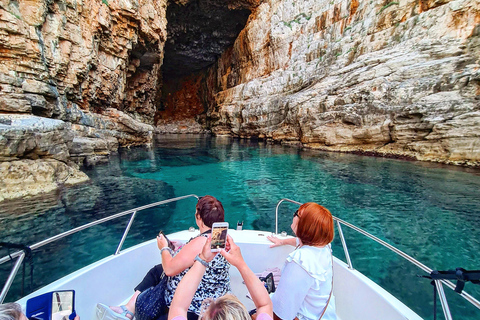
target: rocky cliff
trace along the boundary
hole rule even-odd
[[[36,193],[34,171],[48,172],[49,178],[37,178],[52,186],[87,180],[76,165],[91,165],[104,160],[119,147],[151,143],[153,132],[193,132],[208,131],[248,138],[253,137],[325,150],[354,152],[476,166],[480,165],[480,6],[479,0],[375,0],[369,1],[347,0],[160,0],[0,0],[0,175],[8,177],[0,182],[0,200],[21,194],[7,186],[32,182],[31,194]]]
[[[206,121],[199,125],[199,113],[205,118],[205,99],[207,91],[195,75],[204,72],[235,40],[239,32],[243,29],[252,9],[259,5],[260,0],[160,0],[32,0],[26,1],[0,0],[0,176],[9,177],[0,182],[0,200],[36,193],[66,183],[72,183],[88,179],[76,165],[91,165],[108,160],[109,155],[122,146],[151,144],[155,123],[166,126],[155,130],[169,132],[183,130],[198,132],[207,130]],[[34,175],[39,170],[50,171],[50,178]],[[178,120],[182,125],[171,125],[163,119]],[[15,191],[22,185],[26,185],[33,183],[20,193]],[[37,179],[51,184],[37,183],[39,190],[34,190]],[[17,174],[30,168],[24,175]]]
[[[210,94],[216,99],[209,106],[208,117],[212,122],[212,130],[218,134],[231,134],[242,137],[260,137],[324,150],[347,151],[411,157],[416,159],[478,166],[480,162],[480,2],[476,0],[406,0],[397,2],[381,0],[366,1],[350,0],[265,0],[254,12],[232,48],[223,54],[219,62],[210,72],[210,81],[216,85]]]
[[[140,0],[32,0],[26,1],[0,0],[0,9],[0,157],[0,176],[5,177],[0,185],[0,199],[15,197],[14,184],[24,185],[24,195],[49,190],[75,176],[70,182],[86,181],[88,177],[78,170],[76,163],[90,165],[107,159],[109,154],[116,151],[118,147],[150,143],[152,138],[155,103],[161,79],[160,71],[166,34],[166,1]],[[39,167],[51,169],[49,178],[22,179],[22,175],[11,174],[31,168],[25,175],[33,174]],[[48,182],[49,186],[34,181],[38,179]]]

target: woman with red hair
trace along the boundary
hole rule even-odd
[[[298,247],[287,258],[278,287],[272,297],[274,315],[274,319],[289,320],[293,319],[304,320],[332,320],[336,319],[333,291],[333,258],[330,244],[334,238],[333,216],[325,207],[312,202],[303,204],[294,214],[291,227],[297,238],[281,239],[271,236],[267,238],[273,242],[272,247],[289,244]]]

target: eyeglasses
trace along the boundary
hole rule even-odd
[[[299,217],[298,212],[298,210],[296,210],[293,215],[293,218],[298,217]]]

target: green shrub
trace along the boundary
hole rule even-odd
[[[311,19],[311,15],[309,15],[309,16],[304,13],[300,13],[292,20],[288,22],[283,21],[284,25],[288,26],[291,29],[294,22],[298,24],[299,24],[302,17],[306,19],[307,21]]]
[[[381,8],[379,12],[378,11],[377,15],[381,14],[384,10],[393,5],[399,5],[399,2],[391,2]]]

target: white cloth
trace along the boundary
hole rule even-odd
[[[321,248],[310,246],[303,246],[291,253],[287,258],[278,287],[272,298],[274,313],[282,319],[286,320],[290,320],[296,317],[300,320],[318,320],[324,309],[329,298],[332,286],[332,261],[330,245]],[[322,320],[336,320],[335,307],[335,301],[333,293]]]

